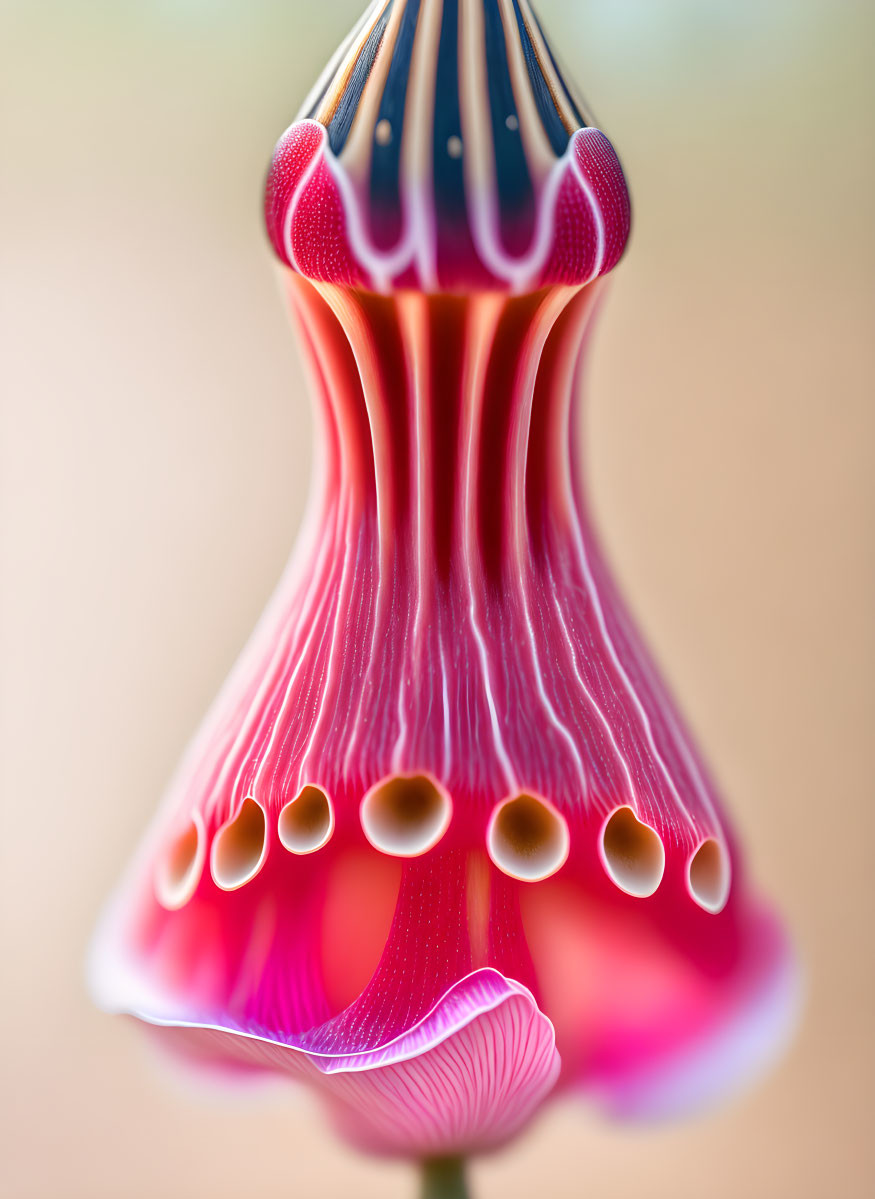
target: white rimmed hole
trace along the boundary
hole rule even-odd
[[[487,848],[492,861],[506,874],[523,881],[540,881],[554,874],[566,861],[570,845],[570,835],[564,817],[547,801],[528,794],[521,794],[503,801],[493,812],[487,834]]]
[[[247,797],[236,816],[219,829],[213,841],[211,852],[211,872],[216,885],[225,890],[233,890],[247,883],[258,873],[266,854],[266,823],[263,809],[253,798]]]
[[[707,838],[698,848],[690,860],[688,871],[689,890],[694,900],[706,910],[714,914],[720,912],[725,905],[729,894],[730,874],[728,858],[725,850],[715,838]]]
[[[384,118],[377,122],[374,135],[376,143],[381,146],[387,146],[391,143],[393,134],[391,122],[388,119]]]
[[[417,856],[431,849],[443,836],[450,822],[452,807],[449,797],[426,776],[417,775],[408,777],[398,776],[387,779],[373,787],[362,799],[360,814],[362,827],[369,842],[381,852],[395,856]]]
[[[638,820],[631,808],[625,805],[613,812],[603,827],[601,842],[602,861],[610,877],[622,891],[639,898],[647,898],[655,892],[663,876],[665,861],[664,845],[654,828]]]
[[[278,818],[278,835],[283,846],[292,853],[302,855],[317,851],[327,843],[333,833],[334,817],[331,803],[324,791],[314,785],[305,785],[297,796],[284,806]]]
[[[154,880],[156,895],[163,907],[173,910],[184,906],[193,895],[198,883],[203,865],[204,843],[198,824],[192,819],[186,828],[172,839],[157,863]]]

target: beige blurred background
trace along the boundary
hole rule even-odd
[[[151,0],[56,4],[4,0],[3,15],[3,323],[2,872],[3,952],[0,1192],[18,1199],[409,1197],[410,1170],[354,1157],[331,1139],[314,1107],[292,1094],[206,1096],[167,1076],[134,1025],[92,1011],[83,986],[83,955],[99,906],[133,848],[184,745],[260,612],[291,545],[306,491],[310,422],[298,358],[279,303],[259,214],[261,180],[274,142],[364,0]],[[741,1102],[690,1124],[650,1130],[613,1128],[582,1108],[556,1108],[511,1151],[474,1167],[477,1199],[860,1198],[873,1190],[873,782],[873,290],[872,5],[830,0],[541,0],[540,13],[626,164],[637,224],[596,341],[587,447],[597,508],[619,575],[721,779],[758,875],[792,923],[809,980],[804,1022],[792,1052],[761,1087]]]

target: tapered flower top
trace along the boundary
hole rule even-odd
[[[615,266],[629,233],[629,201],[622,170],[610,144],[572,96],[527,0],[376,0],[308,96],[298,119],[278,143],[265,195],[267,228],[277,254],[292,268],[313,279],[381,290],[414,288],[428,292],[495,288],[518,292],[553,283],[587,283]]]
[[[591,529],[569,448],[586,333],[604,275],[618,260],[629,230],[628,194],[616,154],[568,89],[527,0],[377,0],[333,60],[276,150],[267,183],[266,220],[310,376],[319,421],[313,495],[301,542],[266,614],[179,770],[163,809],[98,931],[91,975],[99,1002],[157,1025],[167,1041],[205,1061],[287,1073],[318,1088],[342,1131],[363,1147],[424,1158],[495,1147],[517,1132],[552,1093],[584,1088],[619,1113],[689,1108],[745,1079],[781,1042],[792,1000],[792,964],[778,925],[752,893],[716,791],[612,583]]]

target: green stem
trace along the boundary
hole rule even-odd
[[[427,1160],[422,1163],[422,1182],[421,1199],[470,1199],[465,1177],[465,1166],[464,1159],[460,1157],[446,1157]]]

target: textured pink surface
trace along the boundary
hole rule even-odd
[[[265,217],[268,234],[277,253],[304,274],[319,280],[350,284],[362,282],[365,274],[353,256],[346,233],[346,218],[335,178],[326,160],[324,129],[312,122],[300,122],[284,135],[275,152],[265,194]]]
[[[306,530],[277,593],[177,775],[158,821],[105,918],[94,950],[93,988],[104,1007],[137,1014],[193,1053],[287,1071],[316,1083],[347,1136],[376,1150],[414,1155],[488,1148],[514,1134],[555,1086],[588,1088],[618,1112],[678,1111],[736,1084],[776,1050],[792,1001],[792,965],[779,929],[751,894],[715,791],[616,593],[586,516],[569,451],[582,347],[599,288],[556,287],[514,298],[491,291],[462,297],[405,292],[386,297],[334,284],[317,286],[286,271],[283,278],[317,398],[319,461]],[[439,843],[419,857],[388,857],[367,843],[360,821],[361,798],[383,778],[428,776],[451,798],[451,819]],[[521,792],[544,798],[567,822],[568,860],[542,882],[520,882],[490,860],[486,833],[496,805]],[[647,899],[626,894],[608,874],[600,844],[605,821],[627,806],[662,839],[666,865]],[[264,813],[264,844],[250,878],[234,890],[217,885],[215,838],[248,802]],[[276,835],[279,812],[306,784],[321,787],[334,807],[333,836],[313,854],[290,854]],[[689,860],[706,838],[714,838],[731,862],[731,887],[720,911],[707,911],[689,890]],[[158,901],[155,880],[173,839],[193,822],[198,832],[190,885],[179,904]]]
[[[333,155],[324,129],[311,119],[293,123],[277,145],[268,178],[265,201],[265,219],[271,242],[281,260],[303,275],[321,282],[356,284],[383,291],[389,278],[395,289],[463,291],[489,289],[523,291],[554,283],[584,284],[609,271],[619,259],[630,231],[630,204],[622,169],[609,141],[598,129],[579,129],[570,140],[567,149],[538,187],[535,222],[513,254],[497,248],[495,269],[478,253],[475,215],[460,228],[445,227],[427,206],[424,215],[406,214],[409,226],[420,225],[434,244],[425,260],[437,262],[433,273],[422,265],[421,242],[411,240],[407,254],[398,260],[395,246],[385,248],[367,233],[371,217],[340,162]],[[350,230],[358,230],[354,246]],[[475,190],[471,209],[478,207]]]

